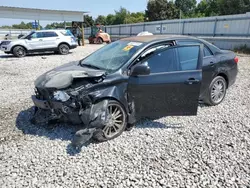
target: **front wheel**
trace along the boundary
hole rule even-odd
[[[204,100],[205,103],[211,106],[215,106],[220,104],[224,99],[226,95],[227,89],[227,84],[226,80],[222,77],[220,76],[218,76],[214,78],[210,85],[206,96]]]
[[[107,108],[107,122],[105,126],[103,127],[102,131],[97,131],[94,135],[94,139],[101,142],[113,139],[121,135],[124,130],[126,129],[127,123],[127,115],[123,107],[119,102],[112,100],[110,101],[109,102]]]
[[[24,47],[20,46],[16,46],[15,48],[14,46],[13,52],[14,56],[18,57],[22,57],[26,56],[26,49],[25,51]]]
[[[69,53],[69,49],[70,50],[68,45],[66,44],[61,44],[60,46],[59,44],[58,51],[59,53],[63,55],[67,55]]]

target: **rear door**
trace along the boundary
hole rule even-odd
[[[175,116],[182,115],[197,115],[198,101],[202,77],[202,60],[203,52],[202,54],[203,47],[199,45],[186,45],[184,46],[177,46],[169,47],[163,50],[157,51],[140,63],[148,65],[151,71],[150,75],[137,76],[129,78],[129,85],[128,87],[129,95],[135,104],[136,114],[137,118],[144,117],[155,117],[171,115]]]
[[[59,37],[56,32],[52,31],[47,31],[49,32],[43,32],[44,37],[43,41],[44,39],[44,48],[49,49],[56,48],[57,46],[57,40],[59,40]]]
[[[176,43],[180,45],[193,44],[200,44],[204,45],[203,52],[203,62],[202,66],[203,76],[201,88],[201,95],[204,94],[204,93],[209,86],[213,79],[215,75],[216,71],[216,65],[217,61],[212,52],[207,46],[200,41],[196,40],[182,40],[184,41],[179,41]]]

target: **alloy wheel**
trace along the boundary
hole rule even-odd
[[[104,136],[108,139],[112,138],[119,134],[123,130],[126,125],[126,117],[125,112],[120,105],[116,104],[110,104],[108,105],[107,114],[107,123],[105,127],[103,129]]]
[[[214,103],[220,103],[223,99],[225,95],[226,91],[226,85],[224,81],[220,79],[216,81],[212,87],[211,94],[211,99],[212,99]]]

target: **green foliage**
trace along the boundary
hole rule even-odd
[[[249,54],[250,54],[250,48],[245,44],[246,45],[242,45],[240,46],[235,48],[234,50],[236,53]]]
[[[192,14],[195,8],[196,8],[196,4],[197,4],[196,0],[175,0],[175,4],[177,8],[181,10],[184,14],[184,15],[188,15]]]
[[[84,17],[84,27],[88,27],[93,26],[95,21],[94,20],[92,16],[86,15]]]
[[[121,6],[119,10],[115,10],[115,14],[109,14],[106,16],[100,15],[94,20],[92,16],[86,15],[84,17],[85,21],[84,23],[84,27],[88,27],[92,26],[97,23],[104,25],[111,25],[124,24],[137,23],[147,21],[154,21],[172,19],[176,19],[180,18],[180,12],[181,14],[181,18],[188,18],[203,17],[225,15],[236,14],[240,14],[250,12],[250,0],[202,0],[196,6],[196,0],[148,0],[146,12],[130,12],[125,8]],[[1,26],[0,28],[9,29],[32,29],[32,23],[26,23],[22,22],[19,24],[15,24],[11,26]],[[62,22],[59,23],[55,22],[50,24],[46,25],[45,29],[64,28],[64,23]],[[71,27],[71,22],[67,22],[66,25]]]
[[[149,1],[148,1],[146,13],[146,20],[150,21],[154,21],[170,19],[174,19],[179,18],[179,11],[178,9],[172,1],[162,0],[151,0]]]
[[[105,17],[100,15],[96,18],[95,23],[98,23],[102,25],[108,25],[125,24],[134,23],[143,22],[145,17],[145,15],[143,12],[139,12],[131,13],[126,9],[122,7],[120,7],[120,9],[115,11],[115,14],[110,14]]]
[[[49,29],[64,28],[64,22],[58,22],[60,23],[56,22],[54,22],[50,24],[47,24],[45,28],[48,29]],[[66,24],[65,22],[66,26],[71,26],[72,23],[70,22],[66,22]]]
[[[96,24],[106,25],[106,17],[101,15],[99,15],[95,21]]]

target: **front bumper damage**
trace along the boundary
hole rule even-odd
[[[80,97],[82,99],[69,99],[68,101],[64,102],[52,100],[47,100],[39,99],[39,97],[33,94],[32,99],[35,106],[35,113],[31,120],[32,124],[47,124],[51,125],[59,123],[69,123],[79,125],[83,125],[83,129],[76,133],[72,143],[75,147],[79,147],[92,138],[95,133],[101,134],[103,128],[106,124],[107,110],[108,100],[103,100],[99,102],[94,103],[88,95]]]

